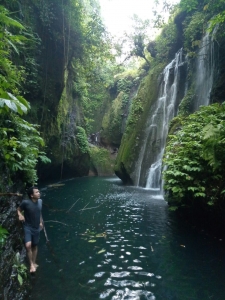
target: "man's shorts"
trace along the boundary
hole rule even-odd
[[[40,231],[39,229],[35,229],[27,226],[23,226],[24,228],[24,240],[25,244],[29,242],[33,243],[32,244],[32,246],[36,246],[37,245],[39,241]]]

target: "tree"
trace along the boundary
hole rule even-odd
[[[134,56],[143,58],[146,62],[149,66],[150,65],[150,61],[147,57],[146,48],[147,43],[149,42],[148,31],[150,28],[150,22],[148,19],[144,20],[140,19],[135,13],[132,18],[131,18],[133,22],[132,29],[131,33],[129,33],[125,32],[125,39],[122,40],[121,46],[124,47],[126,52],[124,53],[126,56],[124,60],[125,61],[129,59]]]

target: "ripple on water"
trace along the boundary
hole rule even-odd
[[[132,280],[120,280],[120,281],[109,278],[108,278],[105,283],[104,285],[107,286],[124,287],[131,286],[135,288],[145,287],[150,285],[148,281],[146,282],[140,282]]]
[[[120,278],[130,276],[130,272],[124,271],[120,272],[118,272],[112,273],[111,271],[110,276],[112,277],[116,277]]]
[[[155,274],[151,273],[140,271],[142,272],[136,272],[134,273],[140,275],[144,276],[153,277],[154,275]]]
[[[104,272],[99,272],[94,275],[96,277],[101,277],[106,273]]]
[[[107,290],[101,293],[100,295],[100,299],[103,299],[108,297],[111,293],[115,291],[115,289],[107,289]]]
[[[105,257],[109,256],[113,256],[115,254],[108,252],[104,254]]]
[[[144,269],[143,268],[138,266],[129,266],[128,269],[135,270],[135,271],[140,270]]]
[[[127,288],[124,289],[126,290],[119,290],[115,293],[117,294],[112,297],[112,300],[140,300],[140,296],[141,297],[142,297],[141,299],[150,300],[154,300],[156,299],[153,293],[146,291],[140,290],[132,291]]]

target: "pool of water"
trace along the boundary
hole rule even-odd
[[[41,233],[38,257],[39,267],[33,281],[31,300],[87,300],[102,299],[123,300],[203,300],[212,299],[225,300],[225,249],[223,241],[208,235],[187,224],[182,220],[178,220],[173,212],[169,212],[167,204],[160,195],[153,191],[131,187],[124,187],[119,180],[114,178],[79,178],[62,182],[66,185],[57,188],[45,187],[41,189],[43,202],[43,217],[45,221],[46,232],[50,243],[46,243],[45,234]]]

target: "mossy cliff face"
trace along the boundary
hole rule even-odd
[[[90,155],[91,159],[90,170],[90,175],[99,176],[112,176],[114,173],[113,167],[114,165],[115,157],[112,152],[111,154],[109,149],[101,148],[95,146],[91,146],[93,147],[90,147]]]
[[[58,106],[57,117],[54,124],[54,129],[48,137],[48,144],[49,148],[48,155],[51,160],[51,165],[41,165],[39,173],[41,179],[51,178],[58,179],[88,175],[90,160],[87,143],[87,137],[85,131],[81,127],[82,132],[79,131],[79,125],[77,129],[77,124],[82,125],[84,124],[83,118],[84,119],[81,107],[79,105],[79,98],[73,91],[73,70],[65,71],[65,85]]]
[[[29,39],[28,45],[23,48],[19,55],[15,55],[13,59],[16,64],[24,68],[25,78],[21,87],[24,97],[31,103],[31,108],[30,112],[26,117],[29,122],[34,124],[38,124],[41,135],[44,139],[46,147],[44,150],[53,163],[46,166],[40,164],[38,170],[39,178],[43,180],[52,178],[57,179],[73,176],[82,176],[88,174],[89,162],[89,155],[83,152],[76,138],[76,125],[85,128],[86,124],[84,119],[82,97],[84,97],[85,91],[83,87],[87,81],[84,74],[93,72],[87,67],[87,62],[90,57],[90,45],[86,43],[93,44],[91,38],[87,41],[86,32],[88,29],[90,19],[85,14],[85,4],[78,1],[65,0],[67,1],[50,0],[42,1],[31,0],[22,2],[12,1],[3,1],[4,6],[14,13],[16,18],[25,26],[27,30],[26,35]]]
[[[126,129],[122,139],[115,165],[115,171],[116,175],[122,179],[124,183],[134,184],[134,174],[135,164],[139,154],[142,145],[144,141],[144,131],[145,125],[147,121],[152,107],[157,100],[159,81],[159,74],[163,71],[164,65],[159,65],[151,70],[141,83],[136,97],[133,99],[131,109],[127,121]]]
[[[137,92],[141,79],[145,76],[146,72],[144,69],[142,69],[129,71],[119,74],[115,80],[114,87],[114,93],[116,94],[116,98],[112,102],[107,104],[108,108],[103,118],[101,132],[101,140],[104,145],[109,145],[113,147],[119,147],[120,145],[123,134],[125,131],[127,120],[133,100]]]

